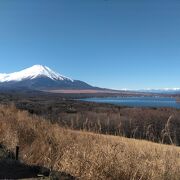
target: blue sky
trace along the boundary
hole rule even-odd
[[[110,88],[114,88],[118,89],[125,88],[131,89],[154,88],[168,88],[180,87],[180,0],[152,0],[148,1],[142,0],[29,0],[0,0],[0,73],[17,71],[35,64],[41,64],[46,65],[64,75],[85,81],[93,85]]]

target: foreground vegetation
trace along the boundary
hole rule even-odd
[[[171,146],[167,145],[157,144],[149,142],[107,135],[101,135],[83,131],[75,131],[63,128],[62,128],[57,124],[52,124],[43,118],[31,115],[27,112],[18,110],[13,106],[9,107],[5,106],[0,106],[0,143],[7,147],[9,149],[13,151],[16,145],[20,145],[20,154],[22,161],[30,165],[39,165],[58,171],[63,171],[81,179],[110,179],[133,180],[141,179],[142,180],[179,180],[180,174],[180,148],[172,145]]]
[[[171,144],[180,145],[180,110],[176,109],[168,108],[133,108],[123,107],[107,104],[103,104],[84,102],[69,99],[79,98],[77,95],[68,95],[54,94],[39,92],[28,92],[29,93],[5,92],[0,94],[0,99],[1,103],[5,104],[14,103],[18,109],[26,110],[31,113],[42,117],[56,124],[58,123],[61,127],[69,128],[75,130],[85,130],[91,132],[104,134],[117,135],[132,138],[149,140],[149,141],[167,144]]]

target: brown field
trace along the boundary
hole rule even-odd
[[[61,90],[50,90],[46,92],[55,93],[70,94],[89,94],[104,93],[116,93],[121,91],[106,90],[93,90],[91,89],[87,90],[89,89],[85,90],[72,90],[74,89],[70,90],[65,90],[59,89]]]
[[[26,163],[32,165],[39,165],[59,171],[63,171],[81,179],[107,179],[136,180],[179,180],[180,174],[180,148],[172,145],[166,145],[158,144],[141,140],[129,139],[123,137],[119,137],[107,135],[101,135],[84,131],[76,131],[62,128],[57,124],[52,124],[46,120],[35,115],[31,115],[27,112],[18,110],[13,106],[10,107],[6,106],[0,106],[0,143],[6,146],[8,149],[13,150],[16,145],[20,145],[20,152],[21,160]]]
[[[25,110],[29,112],[33,115],[37,115],[42,117],[52,122],[53,123],[58,124],[62,127],[69,128],[75,130],[85,130],[90,132],[113,135],[117,135],[126,137],[130,138],[143,139],[155,142],[163,143],[168,144],[174,144],[180,146],[180,110],[176,109],[168,108],[132,108],[119,106],[108,104],[102,104],[96,103],[84,102],[77,100],[70,100],[76,98],[80,95],[74,96],[62,94],[33,92],[23,93],[6,93],[0,93],[0,102],[3,104],[9,104],[13,103],[18,109]]]

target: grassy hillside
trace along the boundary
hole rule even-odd
[[[19,94],[15,93],[9,93],[0,93],[0,99],[1,103],[6,104],[14,103],[18,109],[26,110],[33,114],[44,117],[54,123],[58,123],[62,127],[70,128],[76,130],[86,129],[88,131],[105,134],[124,136],[124,137],[148,140],[154,142],[158,142],[166,144],[171,144],[180,145],[180,110],[171,108],[131,108],[119,106],[108,104],[104,104],[85,102],[78,101],[74,100],[70,100],[57,94],[46,94],[37,92],[37,95],[35,92],[24,94],[21,91]]]
[[[22,160],[27,164],[38,165],[54,169],[54,170],[66,172],[81,179],[116,179],[127,180],[131,179],[135,180],[139,179],[144,180],[165,180],[163,179],[179,180],[180,174],[180,148],[175,146],[171,146],[152,143],[150,142],[124,138],[107,135],[100,135],[83,131],[74,131],[63,128],[56,124],[52,124],[48,121],[34,115],[29,115],[28,112],[18,110],[14,107],[0,106],[0,144],[4,145],[9,149],[13,151],[16,145],[20,145],[20,155]]]

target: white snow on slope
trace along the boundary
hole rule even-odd
[[[31,67],[18,72],[16,72],[8,74],[0,74],[0,82],[5,82],[16,81],[20,81],[28,79],[34,79],[38,77],[47,77],[53,80],[65,80],[74,82],[73,81],[73,80],[67,77],[63,76],[58,73],[55,72],[46,66],[39,65],[35,65]]]

